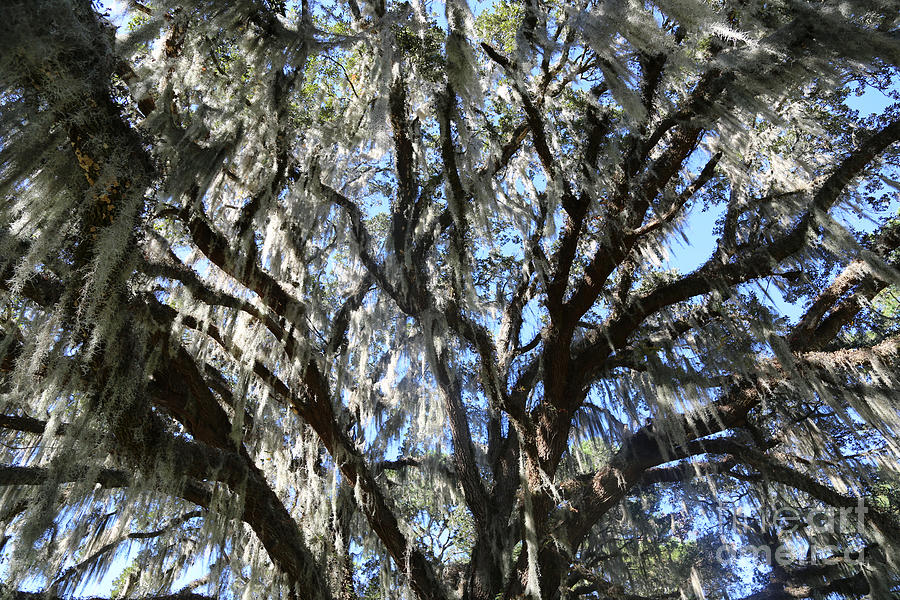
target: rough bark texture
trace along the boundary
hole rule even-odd
[[[444,21],[406,3],[348,3],[349,24],[310,2],[131,3],[130,38],[84,0],[41,0],[0,6],[0,335],[0,413],[3,556],[13,564],[3,594],[15,598],[71,597],[79,581],[98,577],[122,544],[144,544],[152,564],[127,593],[146,600],[203,600],[248,592],[270,597],[504,600],[524,597],[656,600],[744,595],[748,598],[890,597],[898,582],[897,446],[900,345],[893,291],[900,282],[896,195],[877,200],[877,183],[896,177],[900,123],[895,106],[865,120],[847,112],[840,80],[889,90],[899,62],[897,5],[729,3],[713,6],[657,5],[498,3],[473,20],[464,1],[447,2]],[[863,497],[866,521],[828,538],[829,563],[773,564],[761,590],[713,562],[715,535],[707,512],[716,501],[757,508],[853,509]],[[658,266],[681,226],[707,208],[717,215],[711,256],[687,274]],[[759,518],[728,530],[749,545],[820,540]],[[872,234],[849,232],[834,216],[848,199],[884,211]],[[179,592],[171,586],[193,548],[210,552],[211,572]],[[793,313],[764,297],[773,281],[795,305]]]

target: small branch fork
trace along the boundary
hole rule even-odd
[[[687,100],[655,122],[650,119],[666,77],[664,56],[642,56],[641,100],[647,115],[626,142],[616,181],[607,198],[595,199],[569,179],[553,145],[542,108],[565,64],[542,66],[542,83],[529,90],[517,65],[486,43],[480,48],[514,83],[524,118],[478,176],[495,178],[529,142],[550,184],[559,188],[565,221],[542,281],[538,275],[547,206],[541,206],[529,249],[532,258],[503,309],[499,338],[466,311],[461,281],[448,301],[438,302],[418,264],[444,235],[462,262],[472,259],[466,247],[468,208],[473,196],[460,175],[454,121],[459,119],[456,92],[449,83],[441,87],[438,118],[444,181],[449,191],[447,208],[432,232],[416,233],[425,210],[409,119],[407,82],[395,76],[387,95],[398,193],[391,208],[387,257],[376,253],[359,204],[309,173],[310,188],[345,214],[365,276],[340,305],[325,344],[318,344],[307,320],[309,308],[266,269],[253,244],[238,249],[204,212],[200,186],[190,189],[183,207],[159,214],[182,222],[192,245],[244,289],[257,295],[259,304],[208,285],[161,244],[140,265],[144,275],[178,280],[204,303],[242,312],[268,329],[285,358],[299,366],[297,381],[286,381],[278,371],[232,342],[215,325],[179,314],[150,295],[136,296],[127,308],[156,326],[152,341],[163,349],[136,412],[112,430],[122,469],[75,468],[62,474],[20,465],[0,465],[0,485],[39,485],[51,478],[63,484],[90,476],[105,488],[129,486],[131,470],[173,456],[184,487],[171,493],[206,509],[212,505],[211,483],[219,482],[245,497],[242,519],[254,530],[275,564],[312,597],[329,599],[322,561],[310,551],[296,523],[242,443],[233,441],[231,420],[212,390],[208,372],[175,336],[184,326],[210,341],[235,362],[250,364],[255,375],[318,436],[354,497],[356,507],[397,565],[402,565],[416,596],[424,600],[445,600],[447,595],[427,552],[411,540],[376,477],[386,469],[414,466],[411,459],[373,465],[347,435],[346,424],[354,420],[329,386],[329,364],[343,350],[352,315],[373,287],[381,291],[430,338],[449,334],[478,356],[481,390],[492,409],[488,444],[489,470],[479,464],[463,390],[448,352],[429,347],[429,363],[447,412],[453,445],[453,470],[478,529],[466,593],[474,600],[519,594],[526,567],[522,559],[503,590],[502,549],[490,542],[505,531],[517,506],[516,487],[530,486],[542,540],[546,540],[555,501],[548,488],[568,447],[573,421],[591,386],[604,372],[630,366],[622,357],[634,335],[653,317],[674,305],[728,287],[774,275],[778,267],[820,233],[825,216],[851,182],[900,137],[900,120],[888,123],[853,150],[812,193],[809,208],[792,228],[758,248],[732,248],[724,261],[718,252],[692,274],[633,293],[627,272],[608,318],[575,342],[580,321],[594,307],[612,275],[628,269],[636,248],[683,215],[693,198],[715,178],[722,154],[713,154],[698,175],[654,217],[650,210],[699,148],[716,104],[721,106],[745,56],[735,50],[730,72],[716,66],[703,74]],[[715,404],[677,418],[686,440],[665,452],[670,440],[651,424],[629,434],[607,464],[587,476],[558,484],[573,508],[564,526],[569,547],[577,550],[597,523],[636,488],[698,476],[734,476],[741,465],[834,506],[845,506],[849,498],[737,438],[708,438],[746,426],[749,414],[765,399],[765,391],[802,373],[834,367],[899,362],[898,340],[892,337],[875,346],[828,352],[825,347],[888,282],[864,261],[854,261],[823,291],[786,338],[793,363],[760,359],[760,376],[735,377]],[[33,304],[51,311],[62,297],[53,274],[40,274],[28,281],[21,292]],[[611,127],[608,116],[593,113],[580,171],[592,173]],[[535,297],[544,300],[550,320],[530,343],[520,344],[524,306]],[[589,218],[602,205],[608,234],[578,269],[579,248],[591,232]],[[540,572],[561,582],[569,566],[564,554],[546,545],[540,552]],[[0,415],[0,429],[42,436],[47,424],[26,415]],[[572,583],[575,595],[614,593],[611,583],[586,572]],[[301,178],[300,169],[282,153],[271,194]],[[884,260],[900,240],[894,228],[878,235],[868,251]],[[809,41],[795,22],[778,33],[798,48]],[[164,425],[159,409],[183,426],[193,439],[175,438]],[[278,19],[254,15],[263,34],[284,35]],[[150,160],[139,146],[124,149],[131,164],[147,166]],[[875,512],[874,522],[884,533],[900,534],[888,516]],[[146,597],[150,600],[206,600],[206,596],[191,594]],[[539,383],[544,396],[529,410],[526,401]],[[97,122],[129,128],[116,112]],[[693,326],[686,321],[673,327],[673,335],[684,335]],[[349,4],[357,25],[364,17],[354,1]],[[88,379],[77,383],[86,390],[104,389]],[[437,310],[445,317],[439,328],[428,317]],[[16,600],[36,600],[36,595],[15,591]],[[664,594],[632,600],[664,600],[672,594]],[[707,454],[704,462],[675,462]],[[8,274],[3,272],[0,287],[8,292]],[[519,458],[525,463],[525,481],[520,481]],[[254,215],[248,212],[241,224],[246,230]],[[508,421],[507,435],[501,435],[500,419]],[[146,431],[143,442],[128,431]],[[87,560],[112,549],[105,546]]]

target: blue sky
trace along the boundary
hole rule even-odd
[[[702,265],[711,255],[716,245],[716,239],[711,232],[724,207],[720,207],[716,210],[703,210],[699,207],[695,207],[687,217],[683,231],[683,238],[677,236],[670,250],[670,256],[666,266],[687,273]],[[845,104],[857,111],[864,117],[870,114],[879,114],[894,101],[879,90],[868,88],[862,96],[850,95]],[[833,213],[837,221],[857,230],[867,232],[873,231],[877,223],[877,219],[886,215],[886,213],[861,216],[853,210],[838,209]],[[763,297],[767,297],[774,308],[794,322],[802,313],[803,306],[787,302],[776,285],[763,286]],[[897,213],[899,205],[894,201],[887,210]]]
[[[684,273],[691,271],[704,262],[713,252],[715,245],[715,239],[710,233],[719,215],[716,211],[702,211],[696,208],[686,220],[684,231],[686,242],[674,242],[668,264]],[[881,112],[892,101],[878,91],[871,90],[860,97],[851,97],[848,101],[848,105],[864,114]],[[118,559],[105,577],[100,581],[89,585],[80,591],[84,595],[95,596],[108,596],[114,579],[121,573],[131,557]],[[768,287],[770,301],[779,311],[794,320],[799,316],[802,307],[785,302],[779,290],[773,285]],[[124,0],[106,0],[100,3],[109,11],[111,21],[123,25],[128,3]],[[850,212],[845,211],[836,215],[848,225],[864,230],[871,230],[872,222],[865,220]],[[205,573],[205,565],[202,561],[189,570],[188,575],[174,585],[174,589]],[[474,2],[473,9],[479,13],[488,2]],[[891,209],[896,211],[896,202]]]

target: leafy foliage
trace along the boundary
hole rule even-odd
[[[116,598],[417,598],[424,600],[748,598],[894,597],[900,587],[898,308],[900,108],[898,2],[696,0],[468,3],[249,0],[130,3],[119,21],[88,0],[10,0],[0,6],[0,514],[4,593],[19,599],[88,595],[106,577]],[[875,93],[891,101],[879,113],[861,114],[853,100]]]

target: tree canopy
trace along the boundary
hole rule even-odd
[[[900,324],[897,317],[900,153],[900,4],[895,0],[498,0],[479,4],[342,0],[129,1],[115,17],[90,0],[6,0],[0,4],[0,565],[3,596],[25,599],[77,597],[120,571],[111,594],[125,598],[224,598],[484,600],[520,599],[893,598],[900,588]],[[862,93],[888,99],[886,108],[869,116],[850,107]]]

